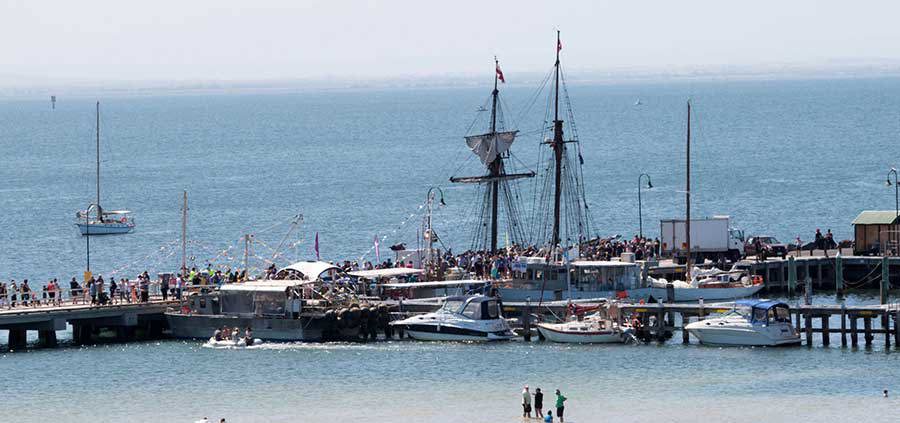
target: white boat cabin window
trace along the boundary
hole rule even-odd
[[[783,306],[777,306],[773,308],[774,312],[774,321],[779,322],[786,322],[790,323],[791,319],[790,312],[788,308]]]
[[[463,303],[463,301],[457,300],[448,300],[446,301],[445,301],[442,308],[446,311],[453,312],[458,312]]]
[[[486,319],[498,319],[500,315],[499,304],[495,301],[487,301],[486,306],[487,312]]]
[[[763,309],[755,308],[753,310],[753,320],[756,321],[763,322],[767,320],[767,310]]]

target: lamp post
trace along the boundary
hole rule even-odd
[[[442,189],[439,187],[430,187],[426,196],[426,213],[423,231],[423,236],[426,242],[425,267],[431,265],[433,260],[432,253],[432,247],[434,240],[434,233],[432,227],[432,208],[435,198],[435,190],[440,194],[439,203],[441,206],[445,206],[444,195]]]
[[[639,213],[639,237],[643,239],[642,224],[642,199],[641,182],[643,177],[646,177],[647,181],[647,188],[649,189],[653,188],[650,176],[645,173],[639,174],[638,183],[638,191]]]
[[[900,216],[900,185],[898,185],[898,174],[896,169],[892,167],[888,173],[886,181],[886,186],[891,187],[892,183],[890,178],[893,173],[894,179],[893,185],[895,188],[895,210],[896,216]]]

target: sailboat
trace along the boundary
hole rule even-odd
[[[506,130],[503,126],[501,103],[499,99],[499,83],[505,83],[505,79],[499,65],[499,61],[495,58],[495,70],[492,93],[490,99],[490,118],[486,132],[466,136],[465,141],[470,150],[479,158],[481,163],[486,169],[486,174],[478,176],[451,177],[450,181],[454,183],[477,184],[482,190],[482,202],[473,234],[472,250],[494,252],[498,251],[498,236],[500,229],[500,208],[505,210],[506,233],[513,242],[522,242],[526,239],[525,230],[519,219],[515,188],[510,182],[517,179],[534,177],[535,173],[531,171],[509,173],[511,153],[510,148],[516,138],[518,130]]]
[[[79,229],[82,235],[92,235],[125,234],[134,230],[135,223],[130,211],[126,210],[115,210],[109,211],[102,208],[100,204],[100,103],[96,102],[96,202],[89,205],[87,209],[76,212],[76,220],[75,224]]]
[[[686,259],[685,268],[685,281],[668,281],[664,279],[649,278],[652,288],[652,295],[656,298],[678,302],[703,300],[724,300],[748,297],[757,294],[764,286],[762,278],[758,276],[745,275],[743,271],[732,270],[727,272],[718,269],[702,270],[692,266],[691,239],[691,124],[692,103],[687,101],[685,181],[685,218],[684,223],[685,237],[684,254]],[[668,286],[671,282],[674,298],[669,298],[669,292]]]

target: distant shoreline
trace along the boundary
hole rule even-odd
[[[466,74],[422,75],[364,79],[338,78],[251,80],[179,80],[131,81],[119,80],[108,82],[89,80],[75,80],[67,81],[48,79],[43,83],[36,81],[5,82],[0,74],[0,99],[42,99],[51,95],[81,98],[102,96],[127,97],[182,95],[261,94],[286,94],[302,92],[336,92],[382,90],[471,88],[485,86],[485,78]],[[862,79],[885,79],[900,78],[900,65],[867,64],[854,66],[818,67],[795,65],[772,66],[758,69],[736,66],[732,68],[681,69],[675,68],[669,71],[643,71],[623,68],[605,71],[568,71],[569,85],[618,85],[673,84],[691,82],[837,80]],[[512,76],[509,87],[537,85],[543,80],[544,74],[529,72]]]

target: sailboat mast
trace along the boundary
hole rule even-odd
[[[183,194],[182,221],[182,235],[181,233],[182,249],[181,272],[182,276],[186,275],[186,243],[187,229],[188,207],[187,191],[184,189]]]
[[[98,214],[98,218],[102,219],[102,215],[99,215],[102,211],[100,208],[100,105],[99,100],[96,104],[96,187],[97,197],[96,202],[98,210]]]
[[[691,272],[691,239],[690,226],[691,222],[690,209],[691,192],[690,171],[691,167],[690,162],[691,121],[691,104],[689,100],[687,103],[687,121],[686,144],[686,204],[685,239],[687,244],[686,249],[687,254],[686,265],[686,281],[690,282]]]
[[[560,214],[562,187],[562,160],[564,151],[563,130],[563,123],[559,118],[559,93],[560,71],[560,51],[561,49],[560,32],[558,29],[557,34],[557,43],[555,67],[555,94],[554,117],[554,137],[551,145],[553,146],[555,161],[555,181],[554,204],[553,228],[551,244],[551,248],[555,248],[560,242]]]
[[[498,154],[489,166],[490,176],[494,178],[491,183],[491,238],[490,251],[493,252],[497,251],[498,233],[498,216],[499,178],[502,168],[502,157]],[[490,129],[491,137],[495,149],[497,148],[496,127],[498,95],[498,74],[495,69],[494,86],[492,94],[491,125]],[[498,61],[495,56],[495,68],[499,68]]]

